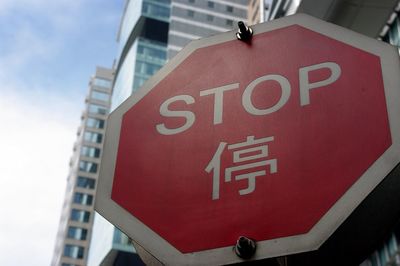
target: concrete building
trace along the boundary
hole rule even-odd
[[[133,93],[138,90],[143,83],[163,66],[167,60],[167,46],[169,22],[170,10],[170,0],[126,0],[125,5],[117,38],[118,46],[116,65],[116,74],[113,89],[111,109],[115,109],[127,98]],[[98,214],[96,214],[95,219],[88,263],[88,265],[143,265],[135,250],[131,240],[119,230]]]
[[[70,168],[67,180],[67,186],[56,240],[56,244],[51,265],[56,266],[86,265],[92,230],[92,226],[94,218],[94,201],[96,185],[97,180],[107,115],[110,107],[111,87],[114,73],[112,69],[97,67],[95,75],[90,78],[88,94],[85,101],[85,108],[81,117],[81,124],[78,129],[77,134],[77,139],[73,147],[73,154],[70,161]]]
[[[171,58],[190,41],[195,39],[225,31],[231,30],[237,26],[237,22],[241,20],[246,21],[248,0],[214,0],[210,1],[198,0],[126,0],[117,40],[118,45],[115,80],[113,90],[111,111],[119,106],[126,98],[139,89],[142,84],[155,73]],[[129,238],[99,215],[96,213],[89,257],[88,265],[125,265],[129,263],[133,265],[143,265],[137,257],[136,252]]]
[[[237,22],[240,21],[247,23],[247,14],[248,0],[206,0],[171,0],[171,13],[169,30],[168,35],[168,57],[169,59],[176,55],[183,47],[193,40],[223,32],[229,31],[237,27]]]

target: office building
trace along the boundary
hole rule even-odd
[[[94,199],[104,135],[107,115],[110,107],[111,89],[113,77],[113,70],[100,67],[96,67],[95,75],[90,78],[88,94],[85,101],[85,108],[81,117],[81,124],[78,129],[77,134],[77,139],[73,147],[73,154],[70,161],[70,168],[67,180],[67,186],[57,235],[55,248],[51,265],[58,266],[86,265],[87,261],[94,217]]]
[[[181,49],[191,41],[207,36],[214,35],[220,32],[225,32],[237,28],[237,22],[240,21],[247,23],[247,18],[248,0],[212,0],[171,0],[171,10],[170,25],[168,35],[168,58],[170,59],[176,55]]]
[[[125,5],[117,38],[118,45],[116,65],[116,72],[113,90],[111,108],[112,110],[119,106],[123,101],[140,88],[143,83],[163,66],[167,60],[167,46],[169,22],[170,10],[170,0],[126,0]],[[119,230],[98,214],[96,214],[94,223],[92,241],[89,253],[88,265],[143,265],[135,250],[131,240]]]
[[[211,1],[197,0],[127,0],[125,6],[118,35],[118,47],[116,65],[116,72],[112,98],[112,110],[118,107],[126,98],[139,89],[142,84],[155,73],[171,58],[190,41],[195,39],[225,31],[229,31],[236,27],[238,21],[242,20],[246,21],[248,0],[215,0]],[[88,265],[125,265],[129,263],[133,265],[141,265],[131,241],[126,236],[96,213]]]

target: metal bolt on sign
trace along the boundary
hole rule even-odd
[[[234,249],[237,256],[244,259],[248,259],[252,257],[255,253],[256,249],[256,242],[253,240],[244,236],[240,236],[237,241]]]
[[[253,32],[253,30],[249,27],[245,25],[243,21],[239,21],[238,24],[238,28],[239,28],[237,33],[236,34],[237,39],[244,41],[247,41],[251,39]]]

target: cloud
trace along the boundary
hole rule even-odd
[[[2,129],[0,133],[0,145],[1,149],[0,158],[0,208],[2,215],[0,222],[0,247],[2,251],[0,257],[0,265],[49,265],[53,249],[68,171],[68,162],[75,136],[79,114],[74,105],[64,99],[52,97],[51,102],[47,103],[50,108],[32,105],[31,101],[43,102],[41,95],[36,94],[26,95],[3,93],[0,98]],[[25,256],[20,256],[22,248]],[[49,116],[49,109],[52,113]]]
[[[68,165],[80,120],[89,78],[93,73],[96,65],[111,66],[115,51],[115,37],[118,27],[118,21],[122,11],[122,0],[113,1],[65,0],[0,0],[0,24],[5,27],[0,27],[0,119],[1,123],[0,138],[0,210],[2,219],[0,219],[0,265],[49,265],[53,252],[68,172]]]

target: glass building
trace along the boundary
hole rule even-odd
[[[113,77],[113,70],[100,67],[97,67],[95,75],[91,77],[89,84],[89,90],[85,102],[85,108],[81,117],[81,124],[77,132],[77,139],[73,148],[73,154],[70,161],[70,167],[64,201],[56,240],[56,244],[51,265],[58,266],[86,265],[88,256],[88,250],[90,242],[94,217],[94,202],[95,192],[101,153],[102,149],[107,115],[110,107],[111,89]]]
[[[167,46],[169,22],[170,10],[170,0],[126,0],[117,40],[118,44],[116,67],[116,73],[114,83],[111,108],[112,110],[119,106],[123,101],[140,88],[143,83],[163,66],[167,60]],[[132,243],[128,237],[98,214],[96,214],[94,224],[92,240],[89,255],[88,265],[144,265],[137,254]]]
[[[247,11],[247,0],[240,0],[224,1],[184,0],[178,1],[172,0],[127,0],[125,6],[118,35],[118,46],[115,76],[112,98],[111,111],[117,107],[132,94],[140,89],[141,85],[161,68],[164,64],[190,41],[219,32],[231,30],[235,27],[237,21],[242,20],[246,21]],[[88,265],[142,265],[129,238],[99,215],[96,213],[93,230],[92,241],[89,253]],[[207,19],[207,13],[213,14],[213,20]],[[189,13],[193,14],[193,18],[185,16]]]
[[[127,0],[124,11],[118,36],[118,45],[117,60],[116,77],[112,99],[112,110],[116,107],[141,86],[144,82],[164,65],[167,59],[167,48],[168,32],[170,12],[170,0]]]

